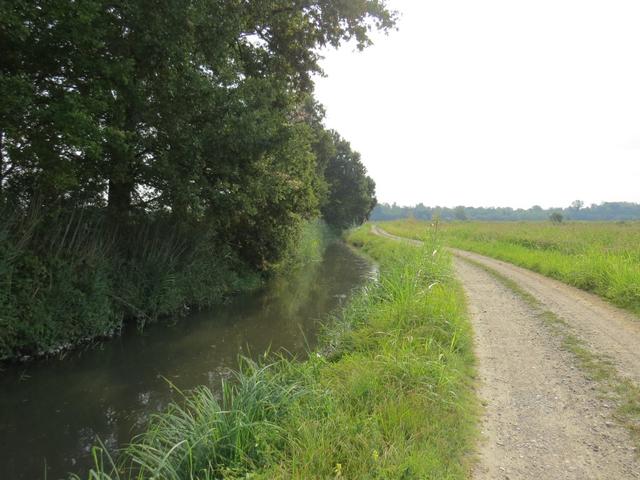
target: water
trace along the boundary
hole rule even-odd
[[[372,274],[372,266],[338,242],[328,248],[322,261],[305,268],[286,278],[273,279],[262,291],[236,298],[229,304],[210,311],[197,313],[170,326],[155,325],[140,333],[134,331],[98,346],[68,354],[64,360],[54,359],[21,366],[10,366],[0,374],[0,479],[32,479],[43,478],[52,479],[65,478],[68,472],[84,473],[91,464],[90,449],[98,438],[112,450],[124,444],[143,428],[151,413],[161,411],[173,397],[169,382],[182,390],[205,384],[217,389],[221,381],[237,363],[238,354],[256,357],[268,350],[284,349],[294,355],[304,355],[308,344],[313,345],[320,321]]]

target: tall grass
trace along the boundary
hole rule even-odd
[[[27,214],[0,212],[0,359],[51,352],[87,340],[112,335],[121,329],[125,320],[135,320],[141,326],[162,316],[180,315],[190,307],[204,307],[216,304],[233,292],[253,288],[261,284],[259,275],[238,259],[229,247],[220,244],[212,234],[197,227],[186,227],[178,231],[162,217],[134,223],[119,231],[104,225],[103,215],[88,210],[61,214],[35,212]]]
[[[285,431],[277,424],[287,412],[287,408],[303,391],[287,376],[288,368],[280,362],[261,367],[248,360],[243,360],[241,368],[233,380],[223,384],[221,396],[217,398],[208,388],[202,387],[184,396],[182,402],[172,404],[166,411],[153,417],[147,431],[135,439],[125,451],[117,467],[114,461],[98,463],[102,466],[92,472],[89,478],[157,478],[162,480],[225,478],[245,477],[243,473],[257,469],[266,464],[285,441]],[[105,458],[98,453],[97,459]]]
[[[498,222],[442,223],[439,228],[444,242],[451,246],[480,253],[519,265],[599,295],[617,305],[640,314],[640,222],[571,222],[559,225],[540,222],[497,223]],[[389,232],[414,238],[421,238],[434,229],[429,222],[410,220],[380,224]]]
[[[109,462],[100,462],[85,478],[103,479],[157,478],[178,479],[248,478],[261,479],[325,479],[329,478],[378,479],[458,479],[467,478],[475,430],[476,406],[472,385],[473,359],[469,325],[466,318],[461,290],[450,275],[449,260],[432,243],[421,249],[370,235],[366,226],[351,234],[348,239],[380,263],[380,278],[354,297],[340,316],[327,325],[318,350],[303,362],[281,359],[265,366],[244,362],[234,381],[224,384],[220,399],[204,388],[191,393],[152,420],[147,431],[118,456],[115,469],[108,468]]]

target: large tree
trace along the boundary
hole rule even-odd
[[[329,220],[340,226],[364,219],[367,205],[348,212],[350,188],[373,197],[373,184],[364,180],[364,170],[352,151],[322,126],[323,111],[313,100],[311,76],[320,71],[318,50],[352,40],[360,48],[368,45],[370,29],[391,29],[395,19],[380,0],[0,0],[0,302],[0,356],[42,349],[118,330],[123,318],[152,319],[160,315],[182,311],[185,305],[209,305],[281,258],[305,219],[317,216],[321,207]]]
[[[369,31],[373,28],[387,30],[394,25],[394,17],[380,0],[254,0],[250,2],[209,0],[143,0],[87,1],[20,0],[0,3],[0,42],[4,47],[0,62],[2,106],[0,110],[0,199],[20,207],[105,206],[114,225],[126,225],[137,215],[170,211],[177,222],[213,220],[221,237],[237,243],[239,248],[260,251],[258,263],[272,260],[284,243],[267,237],[276,230],[286,231],[302,218],[313,215],[326,191],[324,180],[319,180],[325,165],[313,167],[314,127],[302,113],[312,91],[311,75],[320,71],[318,49],[352,40],[360,49],[370,44]]]

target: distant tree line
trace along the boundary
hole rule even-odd
[[[396,19],[381,0],[251,0],[242,2],[211,0],[59,0],[17,0],[0,4],[0,344],[0,356],[41,349],[67,341],[109,333],[129,317],[144,319],[178,311],[186,305],[206,305],[219,300],[223,292],[236,290],[247,272],[268,271],[296,240],[302,223],[321,215],[337,229],[364,221],[375,204],[374,184],[348,142],[323,126],[323,110],[313,97],[312,74],[320,73],[318,49],[351,40],[360,50],[370,44],[369,31],[391,29]]]
[[[436,217],[446,221],[456,220],[461,221],[469,220],[484,221],[541,221],[550,219],[590,221],[623,221],[640,220],[640,204],[625,202],[607,202],[585,206],[583,201],[575,200],[570,206],[563,208],[552,208],[544,209],[539,206],[534,206],[528,209],[504,207],[470,207],[458,206],[453,208],[445,207],[427,207],[422,204],[408,207],[385,203],[376,205],[371,214],[371,219],[379,221],[407,218],[414,218],[424,220],[430,220]]]

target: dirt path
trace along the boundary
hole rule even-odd
[[[477,480],[512,479],[534,480],[559,479],[640,479],[640,461],[627,431],[611,421],[611,406],[598,393],[596,387],[577,366],[573,354],[562,348],[562,338],[540,316],[539,311],[492,275],[466,260],[478,262],[517,283],[519,287],[533,296],[541,305],[565,321],[573,333],[596,352],[607,352],[620,373],[634,380],[640,379],[640,324],[628,314],[610,306],[596,297],[509,264],[468,252],[455,251],[454,268],[466,291],[474,330],[480,380],[479,394],[485,406],[479,462],[473,476]],[[375,227],[376,234],[403,240]]]
[[[592,351],[605,353],[615,365],[618,372],[640,384],[640,320],[630,313],[613,306],[597,296],[509,263],[494,259],[470,252],[450,249],[457,257],[478,262],[514,281],[522,288],[537,299],[544,307],[557,315],[570,325],[574,333],[588,345]]]

